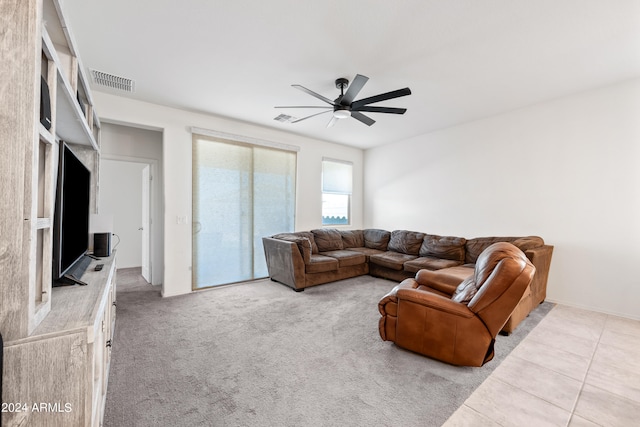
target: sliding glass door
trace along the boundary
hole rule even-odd
[[[260,278],[268,276],[261,237],[281,232],[294,231],[296,153],[272,148],[213,138],[194,134],[193,139],[193,289],[202,288]]]

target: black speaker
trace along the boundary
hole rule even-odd
[[[41,82],[40,105],[40,122],[48,131],[51,127],[51,105],[48,85],[46,81],[42,75],[41,78]]]
[[[99,257],[107,257],[111,255],[111,233],[94,233],[94,248],[93,255]]]

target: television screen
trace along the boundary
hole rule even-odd
[[[85,254],[88,248],[89,236],[89,216],[91,175],[89,171],[66,143],[60,142],[60,149],[58,179],[54,219],[53,279],[58,280],[68,273]]]

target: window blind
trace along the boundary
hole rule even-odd
[[[351,163],[327,159],[323,159],[322,164],[322,191],[327,193],[342,194],[352,194],[352,169],[353,167]]]

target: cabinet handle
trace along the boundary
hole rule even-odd
[[[106,343],[106,347],[111,347],[112,345],[112,341],[110,340],[109,339]]]

